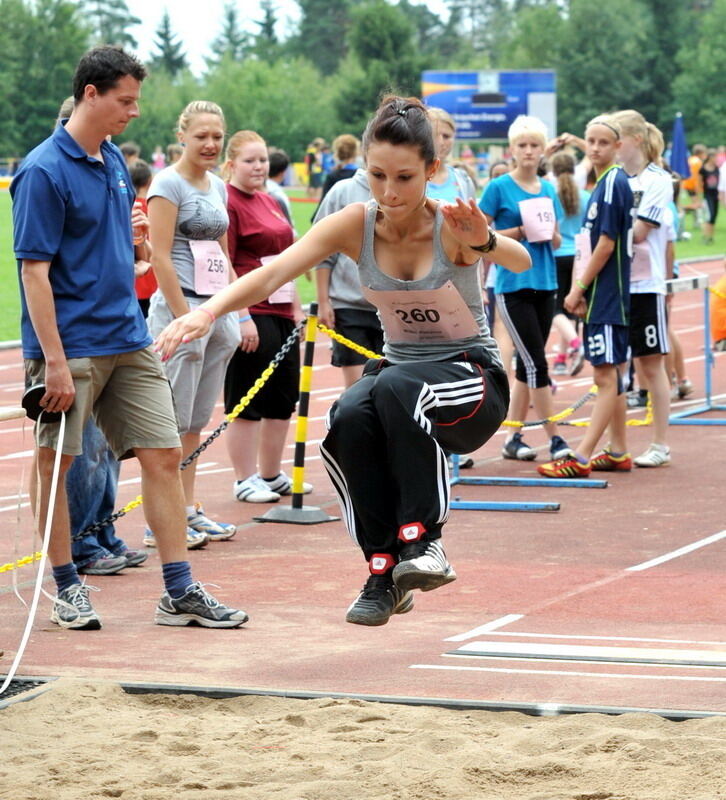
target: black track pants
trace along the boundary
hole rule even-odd
[[[397,553],[399,528],[419,522],[426,530],[428,539],[438,538],[449,511],[449,477],[445,451],[456,453],[469,453],[480,447],[497,431],[506,414],[510,397],[506,377],[499,368],[490,366],[486,352],[477,350],[463,355],[457,361],[390,363],[383,361],[369,361],[362,378],[341,396],[329,412],[329,431],[321,447],[323,461],[335,487],[349,533],[362,549],[367,560],[374,553]]]

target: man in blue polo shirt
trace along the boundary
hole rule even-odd
[[[58,590],[50,620],[67,629],[98,629],[102,625],[88,598],[88,589],[80,583],[71,555],[70,534],[64,477],[75,455],[82,453],[82,430],[91,413],[118,459],[135,455],[140,461],[147,522],[156,535],[166,589],[156,610],[156,623],[181,626],[193,622],[208,627],[237,627],[247,621],[246,613],[220,604],[193,580],[186,556],[186,517],[179,473],[180,444],[169,386],[150,338],[134,292],[132,227],[149,228],[142,213],[132,210],[134,193],[122,154],[107,138],[120,134],[139,113],[138,102],[146,68],[119,47],[101,46],[89,51],[80,61],[73,80],[75,106],[69,120],[28,155],[12,183],[15,253],[18,260],[22,308],[22,333],[27,385],[45,384],[41,405],[49,412],[66,412],[66,430],[62,448],[61,475],[48,552]],[[40,528],[44,529],[59,426],[43,422],[42,415],[37,425],[38,486],[31,486]]]

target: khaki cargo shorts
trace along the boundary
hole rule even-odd
[[[82,451],[82,433],[87,420],[92,414],[117,459],[132,457],[136,448],[175,448],[180,446],[177,420],[170,387],[159,358],[150,346],[136,351],[120,354],[67,359],[76,393],[73,405],[66,417],[66,426],[62,451],[66,455],[80,455]],[[42,423],[42,417],[35,427],[38,446],[57,450],[59,423]],[[45,361],[41,359],[25,359],[26,388],[44,382]]]

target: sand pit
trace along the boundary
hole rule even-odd
[[[726,780],[723,767],[726,717],[673,722],[644,713],[613,717],[588,715],[536,718],[518,714],[401,706],[334,699],[294,700],[255,696],[221,700],[169,695],[129,695],[116,685],[73,682],[65,679],[31,702],[14,704],[0,712],[0,797],[16,800],[96,800],[103,797],[130,800],[240,800],[268,798],[283,800],[460,800],[487,798],[502,800],[711,800],[726,797]]]

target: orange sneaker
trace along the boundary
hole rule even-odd
[[[590,474],[591,468],[590,461],[583,465],[575,456],[569,455],[538,466],[538,473],[546,477],[555,478],[571,478],[588,477]]]
[[[598,471],[631,471],[633,467],[633,460],[631,454],[627,452],[617,456],[613,455],[610,449],[609,445],[607,445],[591,459],[591,469]]]

